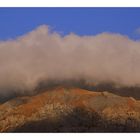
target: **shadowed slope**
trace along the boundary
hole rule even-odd
[[[138,86],[132,87],[118,86],[112,83],[102,83],[98,84],[92,83],[88,83],[83,79],[79,79],[81,80],[41,80],[34,89],[30,90],[20,90],[10,89],[6,91],[1,91],[0,94],[1,94],[0,103],[3,103],[11,99],[18,97],[27,96],[25,95],[31,96],[36,95],[40,93],[55,89],[57,87],[62,86],[66,88],[78,88],[96,92],[103,92],[105,91],[110,92],[116,95],[118,95],[124,97],[132,97],[139,100],[140,98],[140,87]]]
[[[122,97],[106,92],[94,92],[77,88],[67,88],[57,87],[57,88],[44,92],[35,96],[27,97],[20,97],[9,101],[1,105],[0,106],[0,132],[9,132],[13,131],[20,132],[75,132],[89,132],[87,131],[94,132],[98,132],[109,131],[107,132],[115,131],[119,132],[121,131],[125,132],[127,124],[130,131],[139,132],[140,130],[138,126],[140,119],[140,102],[132,98],[128,97]],[[128,125],[128,120],[129,120],[130,125]],[[121,124],[121,128],[119,128]]]

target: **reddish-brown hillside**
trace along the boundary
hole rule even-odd
[[[91,113],[97,113],[101,118],[105,120],[105,124],[107,122],[112,122],[112,125],[118,123],[124,126],[125,126],[128,120],[130,119],[130,124],[132,119],[134,123],[134,121],[138,124],[140,119],[140,101],[135,100],[131,97],[123,97],[115,95],[111,93],[105,92],[95,92],[81,89],[77,88],[67,88],[57,87],[57,88],[50,90],[47,91],[37,95],[28,97],[29,96],[15,98],[15,99],[8,101],[0,105],[0,131],[3,132],[8,132],[16,130],[16,129],[21,127],[32,122],[36,123],[42,120],[53,120],[59,122],[59,120],[63,120],[67,115],[67,117],[71,114],[72,114],[75,109],[79,108],[84,110],[87,112],[87,116]],[[78,126],[79,128],[81,124],[79,122]],[[62,130],[63,131],[64,131],[65,123]],[[38,133],[40,129],[41,128],[38,128]],[[140,131],[138,127],[137,130],[138,131]],[[69,132],[72,129],[68,129]],[[134,125],[134,127],[137,127],[135,124]],[[85,118],[86,114],[84,117]]]

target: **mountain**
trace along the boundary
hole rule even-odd
[[[96,92],[78,88],[57,87],[42,92],[36,95],[32,96],[27,96],[19,97],[12,99],[0,104],[0,132],[140,132],[140,101],[135,99],[131,97],[125,97],[119,96],[109,92]]]

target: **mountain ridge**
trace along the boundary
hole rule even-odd
[[[47,132],[51,131],[54,132],[74,132],[78,131],[79,132],[89,132],[87,131],[96,132],[97,130],[100,132],[107,131],[109,132],[114,130],[123,131],[126,126],[128,119],[130,124],[130,131],[140,131],[139,127],[140,117],[140,101],[135,99],[131,97],[123,97],[107,92],[95,92],[77,88],[56,87],[56,88],[49,90],[33,96],[18,97],[14,99],[8,101],[0,105],[0,132],[35,132],[33,131],[39,132],[42,130],[41,132]],[[46,125],[41,123],[40,127],[36,127],[36,131],[35,129],[28,129],[33,125],[45,119]],[[71,124],[75,121],[76,126],[72,126],[68,123],[69,121],[65,118],[69,118],[70,116]],[[94,119],[99,121],[98,118],[100,118],[101,123],[95,123]],[[57,130],[54,126],[60,123],[62,127],[57,126]],[[109,129],[111,125],[116,127],[117,123],[117,128]],[[90,126],[90,122],[94,122],[95,124]],[[94,125],[99,124],[98,129]],[[48,130],[53,124],[54,127]],[[53,122],[53,123],[48,125],[48,122]],[[46,127],[43,129],[41,129],[41,126]],[[122,128],[118,130],[118,126]],[[80,119],[82,122],[78,123]],[[67,120],[65,123],[62,121]],[[77,120],[78,117],[82,117]],[[54,122],[58,122],[56,124]],[[26,124],[30,124],[29,126]],[[83,119],[86,118],[86,120]]]

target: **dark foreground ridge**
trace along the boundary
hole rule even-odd
[[[16,128],[13,132],[31,133],[36,132],[36,133],[43,132],[66,132],[66,133],[69,132],[69,133],[74,132],[85,132],[83,133],[90,132],[118,132],[116,133],[123,132],[140,132],[140,123],[136,120],[130,117],[125,120],[125,123],[122,123],[118,121],[115,120],[117,119],[111,120],[106,120],[100,115],[96,112],[89,112],[88,110],[81,108],[75,108],[71,113],[64,116],[62,114],[61,119],[57,120],[45,119],[46,120],[35,121],[27,123],[20,127]]]

